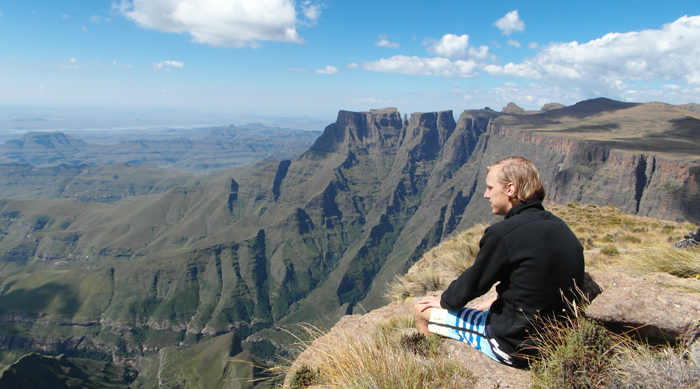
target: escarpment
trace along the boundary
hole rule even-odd
[[[665,219],[700,222],[700,146],[694,120],[700,120],[700,114],[674,106],[638,105],[596,100],[537,113],[515,114],[483,110],[463,111],[456,122],[452,111],[415,113],[405,120],[395,108],[356,112],[341,111],[308,151],[291,161],[263,160],[247,176],[198,187],[173,187],[162,193],[138,197],[113,204],[81,203],[70,200],[1,200],[0,274],[0,319],[22,312],[41,318],[23,323],[16,336],[74,339],[63,348],[92,350],[128,358],[141,357],[168,346],[187,346],[233,331],[258,358],[271,357],[263,351],[285,342],[284,335],[272,328],[305,321],[329,326],[344,315],[384,306],[384,286],[397,274],[401,274],[424,253],[451,234],[481,222],[494,220],[487,201],[482,198],[487,165],[514,154],[531,159],[539,168],[552,202],[612,205],[629,213]],[[55,323],[97,323],[88,327]],[[646,120],[644,108],[655,112]],[[41,344],[37,339],[18,343]],[[660,150],[649,149],[656,141]]]

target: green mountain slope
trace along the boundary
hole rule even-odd
[[[0,388],[24,388],[47,389],[80,388],[91,389],[96,388],[127,389],[137,376],[137,371],[127,366],[78,358],[68,358],[63,355],[56,357],[48,357],[33,353],[23,357],[18,361],[5,369],[0,376]]]
[[[125,197],[149,194],[161,193],[175,186],[187,186],[200,185],[207,179],[194,174],[181,172],[171,172],[149,165],[134,165],[116,164],[94,167],[86,165],[69,166],[64,164],[53,167],[37,167],[27,164],[20,165],[12,164],[0,164],[0,198],[9,197],[19,199],[70,198],[82,201],[113,203]]]
[[[383,294],[389,280],[404,271],[427,250],[451,234],[479,222],[494,220],[487,202],[481,199],[486,165],[504,157],[521,154],[538,164],[553,201],[610,204],[632,213],[671,219],[700,221],[700,210],[687,205],[699,201],[700,161],[687,154],[667,155],[662,148],[656,154],[600,143],[614,139],[619,143],[632,134],[623,127],[616,137],[596,138],[596,128],[612,121],[639,120],[646,105],[627,105],[598,100],[536,114],[514,115],[484,110],[463,112],[456,123],[451,112],[416,113],[404,120],[394,108],[360,113],[342,111],[310,149],[294,160],[263,160],[243,177],[219,176],[220,180],[207,185],[175,186],[162,193],[128,197],[113,204],[74,201],[70,199],[31,200],[9,199],[0,200],[0,322],[10,336],[0,340],[0,346],[28,349],[42,347],[47,351],[92,350],[128,359],[145,357],[171,346],[187,347],[234,332],[241,340],[242,349],[251,350],[259,359],[269,359],[269,349],[282,346],[286,335],[275,327],[305,321],[327,326],[343,315],[384,305]],[[672,106],[660,108],[652,104],[654,127],[667,138],[676,121],[698,114]]]

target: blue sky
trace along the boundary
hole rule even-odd
[[[542,1],[464,1],[204,0],[20,1],[0,0],[0,105],[6,107],[133,109],[158,108],[242,115],[304,116],[333,119],[339,110],[365,111],[373,108],[396,107],[403,113],[470,109],[488,107],[498,110],[511,101],[526,109],[538,109],[549,101],[566,104],[601,96],[624,101],[660,101],[676,104],[700,101],[700,1],[594,1],[582,2]]]

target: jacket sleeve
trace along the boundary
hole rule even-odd
[[[467,269],[454,281],[448,287],[441,297],[441,305],[443,309],[456,310],[462,308],[470,301],[488,292],[495,283],[507,277],[509,261],[508,252],[501,235],[491,228],[487,228],[479,243],[480,249],[472,266]]]

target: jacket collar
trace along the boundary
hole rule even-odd
[[[543,212],[544,208],[541,200],[537,199],[532,199],[534,200],[529,200],[525,202],[517,204],[510,209],[505,215],[504,219],[509,219],[509,218],[528,210],[539,210]]]

